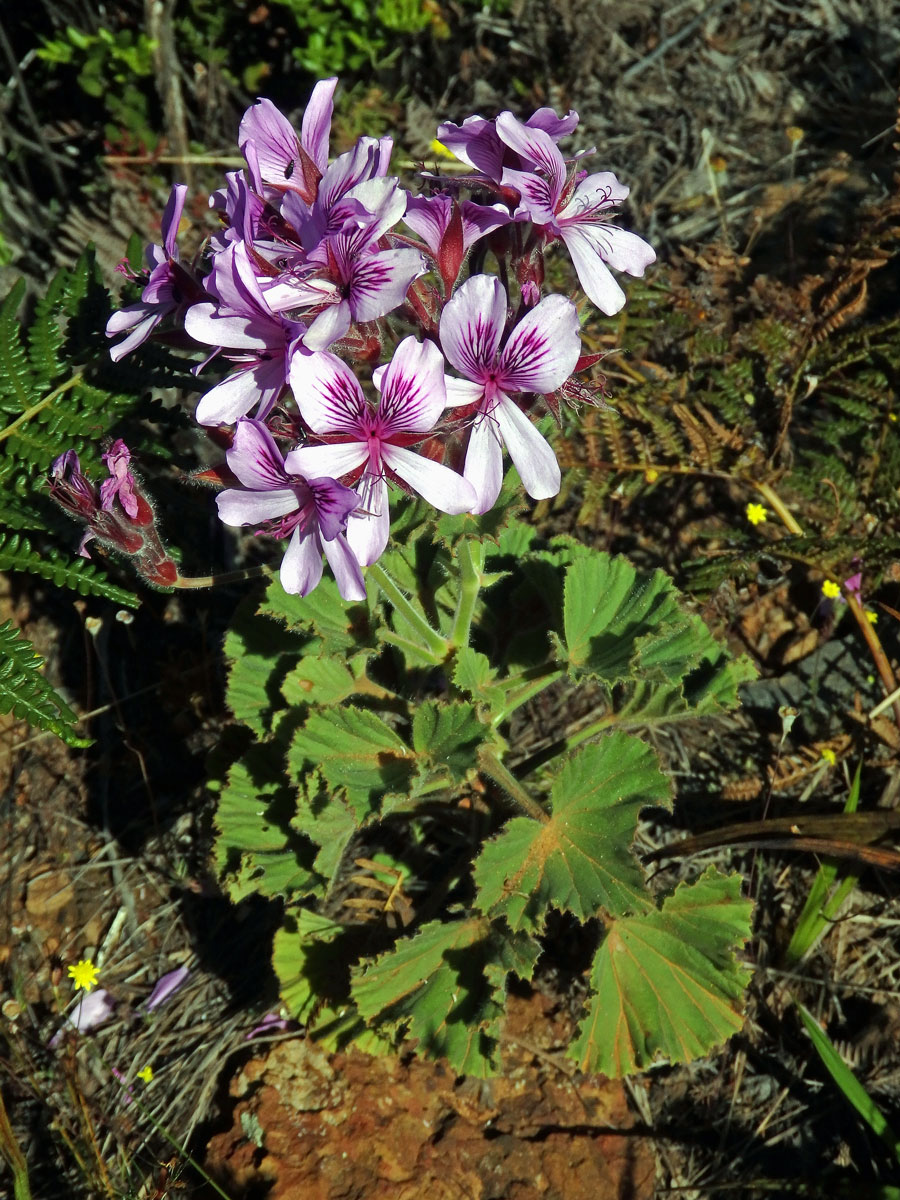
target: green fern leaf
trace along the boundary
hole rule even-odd
[[[42,553],[33,548],[25,536],[17,533],[0,534],[0,572],[15,571],[29,572],[51,582],[58,587],[65,587],[84,595],[94,595],[101,596],[118,604],[136,608],[140,602],[134,594],[113,584],[99,573],[93,565],[82,558],[61,557],[58,551],[51,549]]]
[[[35,653],[32,645],[18,634],[10,620],[0,626],[0,714],[10,713],[34,726],[54,733],[72,747],[84,747],[91,744],[91,740],[79,737],[74,728],[78,718],[40,673],[42,661]]]

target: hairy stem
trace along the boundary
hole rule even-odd
[[[483,579],[483,571],[486,555],[483,543],[472,538],[463,538],[459,544],[458,553],[460,587],[456,610],[449,639],[453,647],[460,648],[468,646],[471,627],[479,594]]]
[[[399,587],[383,568],[376,563],[368,568],[368,572],[398,613],[404,617],[421,640],[420,648],[431,658],[436,665],[444,662],[451,648],[447,640],[434,630],[424,617],[407,598]]]
[[[543,823],[548,823],[550,818],[541,805],[531,797],[528,792],[502,763],[492,751],[482,748],[478,756],[479,769],[504,791],[525,816]]]

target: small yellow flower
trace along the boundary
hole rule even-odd
[[[866,617],[869,623],[873,625],[877,624],[878,620],[878,613],[872,610],[865,610]]]
[[[644,474],[645,481],[649,484],[655,482],[659,477],[659,472],[654,468],[648,468]]]
[[[152,1067],[150,1065],[146,1065],[142,1070],[137,1073],[137,1078],[141,1080],[146,1084],[152,1081],[154,1074]]]
[[[76,990],[84,990],[89,992],[98,981],[98,971],[91,959],[82,959],[77,963],[68,967],[68,975],[73,981]]]
[[[449,150],[438,140],[435,139],[430,144],[430,149],[436,156],[450,159],[456,156]]]
[[[831,580],[825,580],[822,585],[822,593],[825,598],[832,599],[839,597],[841,593],[841,589],[839,584]]]
[[[751,502],[747,504],[745,512],[747,520],[754,526],[766,521],[767,517],[767,510],[762,504]]]
[[[836,765],[836,755],[833,749],[826,747],[821,750],[821,758],[830,765],[832,766]]]

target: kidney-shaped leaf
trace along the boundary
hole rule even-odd
[[[549,908],[568,911],[583,920],[603,912],[616,916],[652,906],[641,870],[630,849],[640,808],[667,802],[671,786],[659,769],[658,760],[649,745],[619,731],[580,751],[567,761],[556,777],[551,788],[552,815],[546,824],[527,818],[512,819],[496,839],[486,845],[475,866],[478,907],[494,916],[503,915],[514,930],[540,931]]]
[[[591,977],[592,998],[578,1037],[568,1051],[583,1071],[618,1077],[647,1068],[659,1057],[675,1064],[701,1057],[742,1028],[741,1002],[750,971],[736,961],[735,950],[749,937],[752,903],[741,898],[741,879],[738,875],[724,876],[711,869],[692,885],[681,884],[661,908],[612,921],[594,961]]]

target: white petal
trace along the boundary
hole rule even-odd
[[[382,454],[383,460],[395,473],[431,504],[441,511],[454,515],[471,511],[477,499],[472,485],[456,472],[445,466],[407,449],[394,446],[384,446]]]
[[[518,471],[527,494],[535,499],[544,499],[557,495],[561,481],[560,468],[551,447],[525,414],[507,397],[495,408],[493,413],[510,456]]]
[[[606,315],[614,315],[625,305],[626,297],[584,230],[571,226],[562,228],[562,236],[570,253],[580,282],[591,301]]]
[[[445,382],[448,407],[461,407],[480,402],[484,396],[484,384],[468,380],[461,380],[445,375]]]
[[[288,489],[259,492],[228,489],[218,494],[216,500],[219,517],[224,524],[234,527],[258,524],[284,515],[298,508],[297,498],[293,491]]]
[[[478,416],[471,431],[464,468],[464,476],[472,485],[476,495],[476,503],[471,512],[478,514],[488,512],[495,502],[502,486],[503,470],[503,457],[499,428],[492,416]]]
[[[321,542],[317,534],[313,533],[302,535],[298,527],[292,536],[280,568],[280,581],[286,593],[305,596],[315,588],[321,579],[323,571]]]
[[[350,442],[349,443],[329,444],[301,447],[289,452],[285,458],[285,468],[290,473],[301,475],[307,480],[327,477],[338,479],[358,467],[368,459],[369,453],[367,443]]]
[[[334,575],[342,598],[348,601],[362,601],[366,599],[366,590],[360,566],[352,552],[344,535],[339,535],[330,541],[324,542],[324,553]]]
[[[380,557],[387,545],[390,531],[390,522],[387,484],[383,477],[365,473],[359,483],[360,509],[348,518],[346,538],[350,549],[361,566],[371,565]]]

